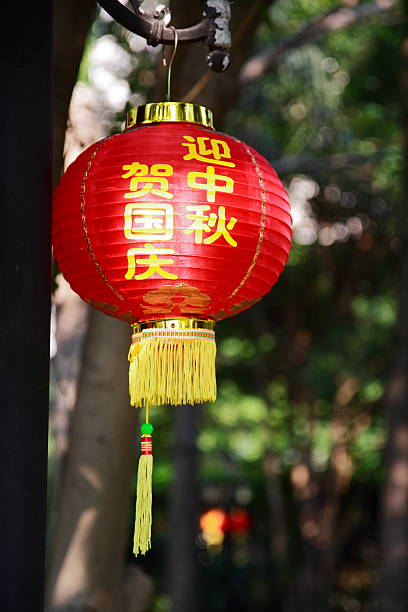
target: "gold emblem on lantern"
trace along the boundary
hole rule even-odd
[[[164,285],[145,294],[141,306],[145,314],[168,314],[177,312],[181,312],[191,314],[199,314],[205,311],[211,301],[210,297],[195,287],[182,283],[171,285]]]

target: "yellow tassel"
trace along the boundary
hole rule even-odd
[[[133,553],[136,555],[141,554],[145,554],[151,547],[152,506],[152,479],[153,463],[151,435],[145,435],[143,429],[150,426],[150,432],[154,429],[149,423],[142,426],[142,453],[139,460],[138,473],[137,480],[135,525]]]
[[[215,336],[213,331],[205,329],[187,329],[179,330],[157,329],[146,329],[133,335],[133,342],[129,352],[130,369],[129,374],[129,390],[132,405],[136,406],[172,404],[176,405],[193,403],[214,402],[216,397],[215,357],[216,353]]]

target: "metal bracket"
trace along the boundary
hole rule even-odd
[[[206,57],[207,64],[214,72],[222,72],[229,66],[229,52],[231,45],[231,36],[229,28],[229,23],[231,15],[229,0],[200,0],[203,17],[199,23],[188,28],[176,30],[179,44],[184,44],[199,41],[206,41],[209,48],[209,52]],[[139,2],[132,3],[136,11],[132,12],[117,0],[97,0],[101,7],[116,21],[130,31],[146,39],[148,44],[154,46],[161,44],[174,44],[175,37],[174,29],[168,26],[168,22],[163,11],[155,11],[155,15],[149,17],[140,9]]]

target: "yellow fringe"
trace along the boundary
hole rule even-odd
[[[135,526],[133,552],[135,555],[142,554],[144,555],[151,547],[152,504],[152,485],[153,455],[141,455],[139,461],[137,483],[137,490]]]
[[[216,348],[215,341],[201,338],[163,338],[157,337],[143,338],[143,332],[140,332],[141,338],[139,342],[132,344],[129,353],[130,368],[129,373],[129,391],[132,405],[136,406],[169,404],[174,405],[214,402],[216,398],[216,387],[215,364]]]

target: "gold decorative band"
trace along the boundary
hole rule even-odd
[[[156,341],[160,343],[163,341],[175,341],[177,344],[185,342],[196,341],[208,341],[215,342],[215,330],[195,329],[178,329],[180,330],[161,329],[155,328],[157,329],[145,329],[139,333],[132,334],[132,346],[130,350],[130,359],[131,361],[134,357],[133,347],[143,344],[147,342]]]
[[[264,234],[266,221],[266,196],[262,173],[255,157],[247,145],[244,142],[243,145],[255,168],[258,178],[261,195],[261,215],[259,235],[258,240],[251,264],[238,285],[233,291],[229,297],[229,299],[233,298],[244,285],[250,276],[259,256],[264,238]]]
[[[212,112],[206,107],[190,103],[174,102],[161,102],[159,103],[151,103],[131,109],[127,114],[125,129],[133,127],[137,125],[164,122],[182,122],[199,124],[214,129]]]
[[[89,236],[86,220],[85,201],[87,178],[94,160],[103,143],[112,137],[107,137],[99,142],[98,146],[95,149],[88,161],[88,163],[83,175],[81,186],[80,204],[81,212],[81,219],[85,240],[92,260],[102,280],[116,296],[119,300],[124,301],[124,298],[109,282],[100,265],[93,250]]]
[[[181,318],[156,320],[141,322],[132,324],[133,334],[139,333],[145,329],[165,329],[172,330],[195,329],[201,329],[214,330],[215,326],[215,321],[210,319],[199,319],[195,318],[181,317]]]

